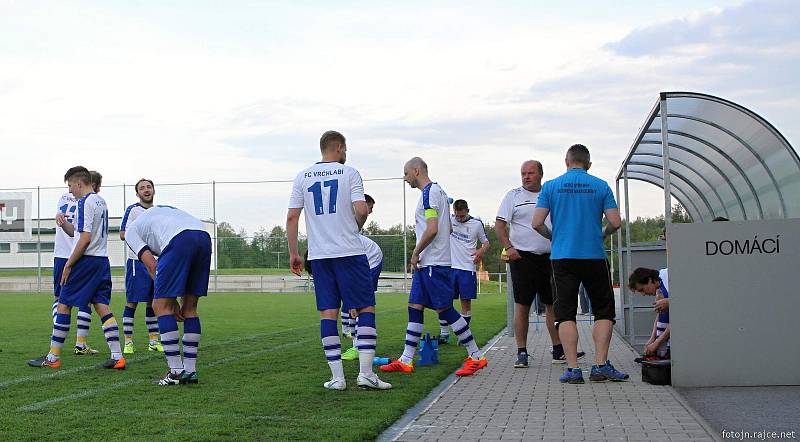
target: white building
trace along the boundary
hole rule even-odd
[[[32,240],[20,241],[0,240],[0,269],[35,269],[40,265],[46,268],[52,267],[56,225],[53,218],[38,220],[32,220]],[[109,217],[109,228],[108,251],[112,267],[124,267],[127,257],[127,248],[124,242],[119,237],[120,217]],[[214,225],[212,221],[204,220],[203,222],[209,235],[214,238]],[[216,253],[216,247],[212,241],[212,253]],[[214,267],[214,261],[212,257],[212,270]]]

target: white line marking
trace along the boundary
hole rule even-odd
[[[158,418],[199,419],[224,419],[229,420],[233,419],[250,420],[291,421],[304,422],[309,420],[348,424],[363,422],[367,422],[369,420],[349,417],[345,418],[341,417],[329,417],[316,415],[305,418],[299,418],[280,415],[240,415],[232,413],[199,413],[195,414],[179,413],[143,412],[138,412],[123,411],[114,413],[116,415],[145,418],[153,417]]]
[[[84,390],[80,392],[30,404],[18,407],[16,411],[35,411],[54,404],[92,396],[100,393],[138,383],[146,382],[140,379],[133,379],[94,389]],[[263,354],[270,353],[282,349],[312,342],[317,339],[306,339],[306,340],[283,344],[240,355],[227,357],[215,360],[201,366],[207,368],[212,368],[216,366]],[[93,365],[69,370],[62,370],[44,375],[30,376],[0,383],[0,388],[25,382],[31,380],[35,380],[69,374],[96,368]],[[315,327],[316,325],[311,326],[299,327],[268,333],[264,333],[217,342],[209,345],[205,348],[217,346],[253,339],[257,337],[266,336]],[[133,359],[130,361],[141,361],[155,358],[161,354],[155,354]],[[395,309],[392,311],[398,311],[403,309]]]
[[[144,382],[140,379],[133,379],[92,389],[87,389],[80,392],[43,401],[33,403],[23,406],[17,408],[16,411],[25,411],[27,412],[36,411],[51,405],[59,403],[83,398],[92,396],[129,385]]]
[[[141,379],[134,379],[125,381],[94,389],[87,389],[80,392],[63,396],[18,407],[16,411],[37,411],[50,405],[88,397],[108,391],[134,384],[146,382]],[[297,341],[263,349],[246,354],[218,359],[207,364],[201,365],[207,368],[211,368],[215,366],[237,361],[243,359],[280,350],[285,348],[309,343],[315,340],[308,339],[303,341]]]
[[[75,373],[96,369],[95,364],[90,365],[66,369],[58,369],[46,374],[31,375],[5,381],[0,383],[0,388],[4,388],[22,383],[63,376]],[[233,344],[244,341],[281,334],[294,331],[317,327],[317,325],[309,326],[299,327],[266,333],[260,333],[248,336],[234,338],[223,341],[214,342],[203,347],[203,350],[214,347]],[[128,364],[164,357],[162,353],[152,353],[145,356],[139,356],[129,359],[125,358]]]
[[[308,339],[306,340],[283,344],[259,350],[246,354],[227,357],[215,360],[205,364],[200,365],[206,368],[211,368],[219,365],[237,361],[241,359],[248,358],[263,354],[269,353],[286,348],[309,343],[314,341],[316,339]]]

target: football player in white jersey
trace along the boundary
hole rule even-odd
[[[365,250],[370,269],[370,276],[372,283],[373,291],[377,292],[379,277],[382,270],[383,258],[383,254],[381,249],[377,243],[360,233],[360,238]],[[356,360],[359,356],[357,346],[355,333],[357,325],[357,317],[352,315],[349,306],[343,304],[341,314],[343,333],[347,336],[349,332],[353,339],[353,346],[341,354],[343,360]],[[372,213],[375,201],[369,194],[364,195],[368,208],[368,214]]]
[[[424,315],[422,310],[426,307],[436,310],[439,315],[439,319],[445,321],[455,332],[459,340],[467,349],[468,357],[463,367],[455,373],[459,376],[470,376],[487,365],[486,359],[482,357],[467,322],[453,307],[453,289],[451,277],[451,260],[450,241],[451,223],[449,202],[446,192],[436,183],[432,182],[428,175],[428,166],[420,157],[414,157],[404,165],[404,179],[411,187],[422,190],[415,215],[416,246],[409,261],[413,271],[411,292],[409,297],[408,314],[409,318],[403,354],[400,358],[380,367],[383,372],[399,372],[410,373],[414,371],[413,359],[423,331]]]
[[[70,327],[70,312],[72,307],[93,304],[97,313],[101,318],[104,334],[112,356],[98,367],[113,369],[125,369],[125,362],[120,347],[117,323],[109,307],[111,292],[111,272],[107,253],[108,213],[106,202],[93,189],[92,174],[82,171],[73,174],[69,182],[73,194],[78,200],[75,231],[78,237],[75,246],[62,271],[61,288],[49,353],[41,358],[28,361],[30,366],[41,367],[60,368],[61,364],[60,356],[63,344]],[[73,230],[71,225],[61,225],[68,233]],[[99,188],[100,177],[98,173],[97,183]]]
[[[483,222],[478,218],[470,216],[467,202],[461,198],[452,203],[454,213],[451,218],[452,230],[450,237],[452,277],[454,291],[452,299],[460,299],[462,315],[467,323],[471,323],[471,301],[477,298],[477,287],[476,264],[480,263],[484,254],[488,250],[490,245],[486,235]],[[447,324],[440,320],[440,343],[449,343],[449,332]]]
[[[76,219],[77,200],[70,191],[62,195],[58,203],[55,220],[57,227],[55,231],[55,239],[53,273],[54,301],[52,305],[52,316],[54,322],[57,314],[58,299],[61,289],[61,279],[63,268],[72,252],[76,241],[61,227],[67,223],[73,230]],[[76,344],[73,352],[77,355],[92,355],[98,353],[88,345],[87,340],[91,322],[91,309],[89,305],[79,306],[77,317]],[[68,170],[63,179],[68,184],[70,176],[79,171],[89,172],[84,166],[76,166]]]
[[[123,354],[131,354],[135,352],[133,336],[134,330],[134,318],[138,303],[142,302],[146,303],[145,318],[149,336],[148,351],[164,351],[159,341],[159,332],[157,319],[152,306],[154,282],[147,269],[129,247],[126,265],[125,285],[126,289],[126,304],[123,315],[123,331],[125,342],[123,349]],[[124,241],[126,228],[131,223],[142,213],[153,206],[154,192],[155,194],[153,181],[142,177],[135,185],[135,191],[139,201],[127,207],[120,226],[120,239]]]
[[[170,370],[157,384],[163,386],[183,384],[198,384],[196,362],[201,332],[201,324],[197,309],[199,298],[207,295],[211,260],[211,239],[202,221],[175,207],[160,205],[144,211],[126,229],[125,241],[143,264],[154,281],[154,295],[153,306],[157,318],[163,350]],[[177,324],[178,320],[183,320],[183,358],[179,346],[180,337]],[[183,298],[179,306],[178,297]]]
[[[308,241],[308,255],[313,273],[317,309],[320,313],[321,336],[324,350],[332,375],[332,379],[322,385],[330,390],[346,390],[346,384],[341,356],[341,343],[336,320],[343,302],[358,314],[357,337],[360,370],[356,384],[363,389],[390,389],[392,384],[381,381],[372,369],[377,337],[375,327],[375,294],[371,285],[369,264],[359,232],[368,215],[368,207],[365,201],[362,178],[357,170],[345,165],[347,148],[345,137],[337,131],[326,131],[320,139],[321,161],[301,171],[294,180],[287,216],[287,229],[291,270],[299,276],[303,269],[303,261],[298,250],[299,217],[304,209]]]

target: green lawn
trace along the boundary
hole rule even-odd
[[[289,275],[292,273],[287,269],[248,268],[244,269],[235,269],[218,269],[218,275]],[[16,277],[37,276],[37,269],[0,269],[0,277]],[[125,268],[121,267],[112,267],[112,276],[125,276]],[[42,276],[52,277],[52,268],[42,268]],[[215,272],[212,269],[212,274]]]
[[[0,269],[0,277],[34,277],[38,275],[37,268],[22,269],[24,268],[16,269]],[[111,267],[112,276],[125,276],[125,269],[122,267]],[[41,272],[42,276],[45,277],[52,278],[52,267],[42,267]]]
[[[29,368],[24,361],[47,353],[51,328],[50,295],[1,294],[3,308],[0,344],[0,440],[86,439],[101,440],[207,440],[230,439],[255,440],[366,440],[373,439],[461,365],[466,351],[457,345],[442,346],[439,366],[418,367],[414,374],[383,374],[381,378],[394,384],[393,391],[361,391],[354,386],[359,361],[345,361],[348,390],[343,392],[326,391],[321,384],[331,376],[320,343],[318,314],[311,294],[225,294],[213,294],[200,302],[203,332],[198,361],[199,385],[160,387],[150,384],[167,369],[162,355],[140,351],[128,358],[127,371],[109,371],[92,368],[109,354],[95,315],[89,342],[102,353],[93,357],[65,354],[61,370]],[[407,319],[405,294],[378,294],[378,355],[396,356],[402,350]],[[482,346],[505,325],[505,296],[483,295],[474,303],[472,324],[477,341]],[[139,348],[147,341],[142,310],[137,312],[136,337]],[[426,311],[426,330],[438,335],[438,323],[434,312]],[[115,296],[112,307],[121,325],[122,296]],[[74,343],[75,318],[66,344]]]
[[[217,271],[219,275],[291,275],[292,273],[288,268],[284,269],[254,268],[222,268]],[[212,275],[214,272],[212,269]]]
[[[218,270],[218,275],[291,275],[290,269],[250,268],[224,268]],[[29,269],[0,269],[0,277],[16,277],[37,276],[37,268],[31,268]],[[122,267],[112,267],[112,276],[125,276],[125,269]],[[52,268],[42,267],[42,276],[52,277]],[[215,272],[212,269],[212,274]]]

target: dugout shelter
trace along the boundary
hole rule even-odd
[[[629,224],[616,235],[621,307],[616,328],[635,346],[649,336],[655,314],[649,304],[653,301],[627,290],[627,277],[632,269],[666,262],[669,272],[672,367],[672,383],[677,386],[800,385],[800,352],[796,343],[797,275],[800,258],[800,159],[788,140],[765,119],[743,106],[715,96],[690,92],[662,92],[647,116],[616,176],[616,194],[625,219],[629,219],[628,182],[636,180],[663,188],[666,242],[636,249],[632,244]],[[671,223],[673,198],[685,208],[692,223]],[[711,222],[717,217],[725,217],[729,222]]]

